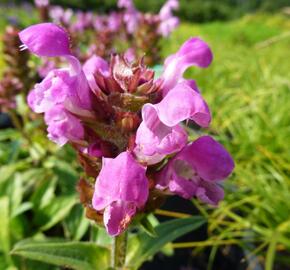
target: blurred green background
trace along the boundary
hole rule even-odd
[[[208,220],[207,233],[209,238],[202,241],[189,243],[186,247],[198,252],[204,249],[210,250],[207,269],[215,269],[215,256],[220,248],[229,245],[239,245],[245,252],[245,259],[257,265],[261,265],[262,269],[290,269],[290,182],[289,178],[290,160],[289,140],[290,136],[290,119],[289,115],[290,101],[290,23],[289,0],[219,0],[181,0],[181,8],[177,14],[182,18],[182,23],[169,39],[163,42],[162,53],[164,57],[176,51],[185,40],[192,36],[200,36],[207,41],[214,53],[214,61],[210,68],[203,70],[192,68],[186,73],[186,77],[195,78],[213,113],[213,121],[209,132],[227,148],[237,162],[233,176],[225,183],[226,197],[217,209],[203,207],[193,199],[193,203]],[[6,132],[0,131],[1,148],[0,153],[0,200],[1,210],[0,241],[9,243],[1,246],[3,254],[17,241],[33,234],[28,225],[18,225],[28,223],[27,217],[21,216],[22,212],[17,213],[7,206],[6,213],[4,207],[10,201],[15,202],[6,190],[23,188],[17,207],[26,203],[39,203],[39,193],[26,198],[27,189],[31,189],[31,178],[36,179],[40,165],[31,158],[23,149],[24,139],[18,134]],[[64,232],[68,238],[82,236],[82,232],[74,232],[69,210],[75,207],[74,214],[78,211],[73,200],[68,206],[67,201],[74,191],[73,184],[67,190],[63,184],[66,178],[73,179],[74,184],[77,177],[76,171],[69,166],[73,159],[70,149],[65,148],[53,157],[43,150],[45,143],[39,142],[32,151],[36,155],[48,155],[43,168],[46,172],[39,181],[39,185],[46,187],[45,177],[53,177],[58,183],[49,184],[50,193],[45,195],[50,199],[61,193],[63,197],[56,202],[54,207],[50,207],[43,202],[43,210],[48,220],[50,215],[55,217],[48,225],[39,216],[34,225],[37,232],[44,232],[59,224],[65,228]],[[2,7],[0,13],[0,31],[3,31],[8,19],[15,17],[20,20],[22,27],[38,21],[37,14],[13,5],[24,1],[2,1],[1,4],[8,3],[10,7]],[[96,0],[85,1],[52,1],[69,7],[106,12],[115,6],[115,0],[104,1]],[[158,11],[164,0],[136,0],[137,7],[145,11]],[[0,70],[3,70],[3,62],[0,54]],[[176,248],[185,247],[177,244]],[[56,163],[58,157],[62,162]]]
[[[223,20],[232,19],[250,12],[262,11],[273,12],[289,5],[289,0],[180,0],[180,8],[177,13],[180,18],[187,20],[202,22],[214,20]],[[83,1],[75,0],[52,0],[51,4],[58,4],[63,6],[77,8],[85,10],[94,10],[100,12],[108,11],[116,8],[116,0],[81,0]],[[135,0],[134,2],[138,9],[147,12],[157,12],[165,1],[163,0]],[[6,4],[20,4],[26,2],[22,0],[1,0],[1,3]],[[34,1],[26,1],[31,3]]]

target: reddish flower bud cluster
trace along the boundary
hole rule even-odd
[[[2,111],[7,111],[15,107],[15,97],[19,92],[27,93],[31,86],[34,79],[31,75],[28,65],[29,56],[28,52],[20,52],[19,49],[21,42],[18,36],[19,31],[16,27],[12,26],[8,26],[5,30],[3,37],[3,52],[4,60],[6,64],[6,68],[0,81],[0,107]]]

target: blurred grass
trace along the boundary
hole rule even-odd
[[[212,66],[204,71],[193,68],[187,72],[187,77],[196,79],[213,113],[213,120],[211,130],[218,140],[222,142],[231,153],[236,161],[236,167],[233,176],[225,183],[226,197],[218,208],[208,212],[210,239],[215,241],[226,239],[234,239],[245,248],[253,249],[250,243],[255,242],[266,255],[266,269],[271,269],[276,250],[290,249],[290,202],[289,157],[290,119],[289,115],[290,101],[290,81],[289,76],[290,62],[286,59],[290,59],[290,37],[284,34],[290,32],[290,20],[280,15],[271,16],[262,15],[248,16],[236,21],[225,23],[216,22],[199,25],[183,24],[163,47],[163,54],[167,55],[175,51],[190,36],[200,36],[210,44],[215,57]],[[264,42],[273,37],[278,37],[276,43]],[[192,247],[198,246],[193,243]],[[264,46],[259,46],[263,42]]]

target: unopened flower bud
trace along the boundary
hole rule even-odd
[[[123,113],[117,114],[117,124],[123,132],[129,133],[130,132],[134,132],[138,127],[141,121],[138,115],[134,113],[132,113],[126,112],[128,113]]]

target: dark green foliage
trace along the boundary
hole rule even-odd
[[[217,20],[226,20],[238,17],[246,13],[261,10],[270,12],[278,10],[286,6],[290,6],[290,0],[211,0],[180,0],[180,9],[177,13],[181,19],[186,20],[201,22]],[[96,10],[99,12],[107,12],[116,8],[117,0],[81,0],[83,1],[75,0],[52,0],[50,3],[85,10]],[[138,9],[145,12],[158,12],[160,8],[167,0],[133,0]],[[23,1],[17,0],[14,1],[2,0],[1,3],[23,3]]]

